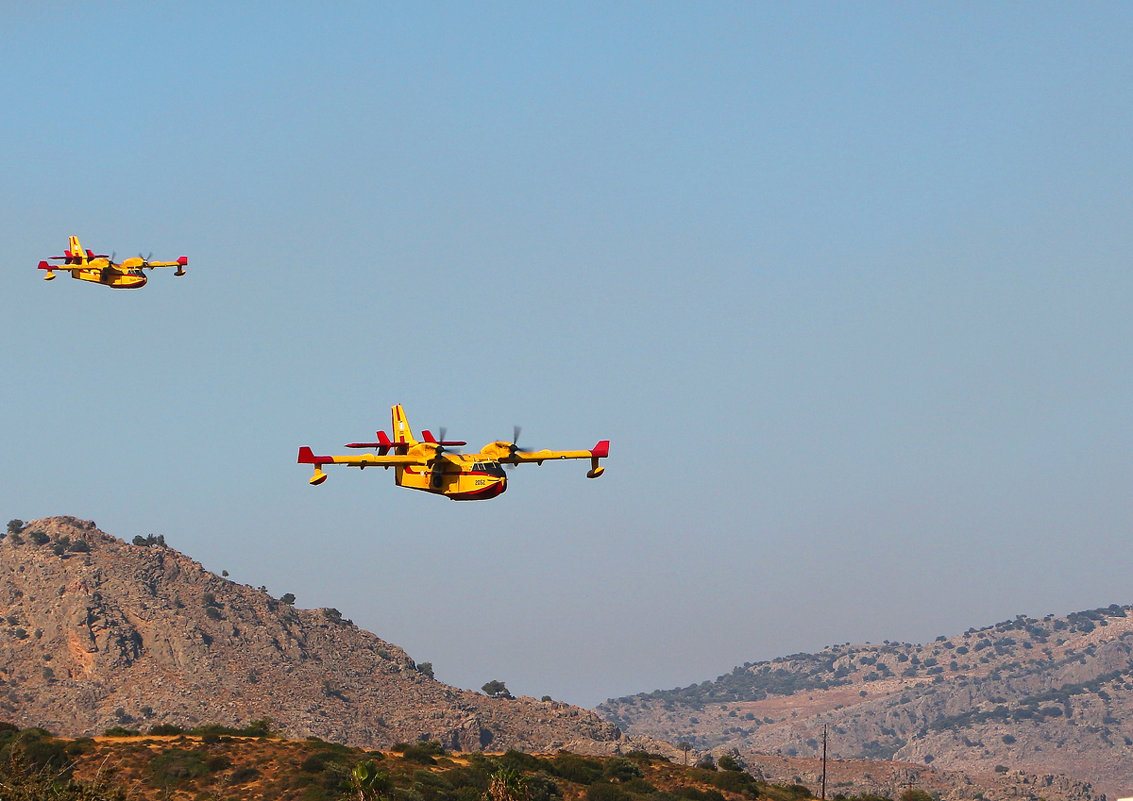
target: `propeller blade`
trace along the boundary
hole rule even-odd
[[[508,448],[509,448],[508,459],[513,459],[518,451],[519,453],[518,440],[522,428],[518,425],[513,425],[513,436]],[[517,463],[513,461],[509,461],[504,464],[510,469],[514,469]]]

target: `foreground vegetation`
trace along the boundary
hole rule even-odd
[[[365,751],[312,738],[298,742],[275,736],[261,722],[241,731],[210,726],[192,733],[173,731],[146,735],[120,730],[105,738],[58,739],[42,729],[24,729],[0,723],[0,797],[6,801],[115,801],[151,799],[277,799],[299,801],[560,801],[743,801],[762,797],[771,801],[794,801],[812,796],[806,787],[761,784],[727,757],[721,766],[686,767],[674,764],[666,758],[642,752],[603,758],[566,753],[538,756],[512,751],[497,755],[449,753],[434,742],[395,745],[390,752]]]
[[[144,735],[133,732],[98,738],[58,739],[41,729],[20,729],[0,722],[0,798],[4,801],[114,801],[251,799],[280,799],[284,801],[622,801],[798,801],[814,797],[807,786],[759,783],[731,757],[682,767],[659,755],[637,752],[608,757],[590,757],[567,752],[538,756],[512,751],[498,755],[449,753],[434,742],[395,745],[389,752],[366,751],[312,738],[302,741],[288,740],[268,732],[264,720],[243,729],[217,727]],[[933,795],[907,788],[898,801],[933,801]],[[835,801],[890,801],[881,795],[839,797]]]

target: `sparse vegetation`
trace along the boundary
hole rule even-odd
[[[144,537],[137,535],[132,539],[132,544],[136,546],[149,547],[155,546],[162,547],[166,546],[164,535],[156,535],[152,533]]]
[[[497,680],[491,680],[482,685],[481,690],[487,695],[494,697],[501,697],[510,698],[511,696],[504,682]]]

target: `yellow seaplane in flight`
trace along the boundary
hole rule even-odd
[[[465,445],[464,441],[446,441],[443,428],[436,439],[429,430],[422,431],[422,441],[415,440],[402,406],[396,404],[392,409],[392,437],[381,431],[376,432],[378,442],[348,443],[345,448],[376,448],[377,454],[338,456],[317,456],[306,446],[299,448],[298,463],[314,465],[314,473],[308,483],[317,486],[328,478],[322,467],[329,464],[339,464],[361,468],[376,466],[395,469],[395,483],[399,486],[445,496],[453,500],[487,500],[502,494],[507,489],[507,477],[502,467],[564,459],[589,459],[591,463],[587,478],[597,478],[605,471],[598,461],[609,456],[609,440],[602,440],[589,450],[557,451],[544,450],[524,451],[517,444],[519,429],[515,429],[512,442],[498,441],[490,443],[474,454],[465,454],[449,449]]]
[[[93,282],[117,289],[137,289],[148,282],[143,270],[166,267],[176,267],[175,276],[184,276],[188,258],[183,256],[172,262],[151,261],[148,257],[129,258],[120,263],[115,263],[112,256],[96,255],[90,250],[84,250],[77,237],[71,236],[64,256],[50,258],[53,260],[61,260],[63,264],[53,265],[46,261],[39,261],[38,269],[47,271],[44,280],[54,280],[56,271],[68,271],[74,279]]]

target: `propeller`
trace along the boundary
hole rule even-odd
[[[153,252],[151,251],[148,256],[142,256],[141,251],[138,256],[142,261],[141,268],[151,269],[152,271],[153,268],[149,266],[149,263],[152,258]]]
[[[459,446],[465,445],[466,441],[450,441],[446,439],[447,428],[443,426],[438,428],[439,436],[434,440],[431,433],[427,430],[423,431],[423,436],[426,442],[433,442],[435,445],[432,464],[432,470],[436,474],[437,466],[442,461],[441,456],[447,452],[459,453]]]
[[[445,438],[447,430],[444,426],[438,428],[438,436],[435,440],[428,430],[423,431],[422,435],[426,442],[434,442],[435,446],[430,467],[430,480],[433,488],[440,488],[443,483],[444,472],[442,455],[449,449],[449,445],[454,446],[466,444],[462,442],[448,442]]]
[[[447,427],[442,426],[438,428],[439,437],[435,438],[430,430],[426,429],[422,431],[422,437],[424,442],[433,444],[438,446],[437,452],[447,449],[449,446],[456,447],[467,445],[466,441],[446,440]]]
[[[512,441],[508,445],[508,459],[514,459],[517,453],[521,452],[526,453],[531,452],[530,449],[521,450],[518,445],[518,439],[522,429],[519,425],[514,425]],[[513,461],[509,461],[505,464],[510,468],[514,468],[518,463]]]

